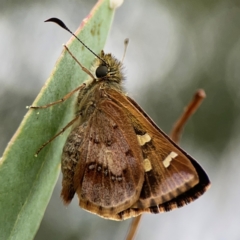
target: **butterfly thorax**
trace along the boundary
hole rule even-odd
[[[124,92],[122,84],[123,79],[124,79],[122,63],[117,59],[110,54],[106,54],[102,50],[99,56],[100,59],[97,58],[92,68],[95,72],[96,78],[90,81],[88,79],[86,87],[83,90],[79,92],[78,99],[77,109],[81,114],[81,122],[84,122],[93,113],[96,108],[97,104],[98,104],[108,96],[104,93],[106,89],[112,89],[116,90],[120,92]]]

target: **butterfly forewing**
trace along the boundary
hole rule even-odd
[[[183,151],[166,136],[153,122],[133,100],[112,89],[106,90],[108,95],[112,100],[120,105],[124,109],[134,128],[136,137],[142,139],[139,143],[139,148],[141,148],[144,161],[148,163],[145,172],[144,182],[139,199],[128,209],[118,214],[119,219],[125,219],[129,217],[135,216],[145,212],[151,212],[155,213],[163,211],[167,211],[177,207],[182,206],[192,201],[201,195],[207,188],[210,183],[206,174],[202,168],[187,154]]]
[[[176,149],[165,149],[169,151],[169,152],[162,153],[159,151],[145,153],[151,163],[152,169],[145,173],[145,179],[140,197],[138,201],[132,206],[135,208],[145,208],[158,205],[168,201],[176,197],[185,192],[198,183],[198,176],[196,171],[191,164],[189,160],[185,157]],[[165,167],[163,163],[164,159],[173,151],[179,155],[173,159],[168,167]],[[152,144],[159,144],[153,136]]]
[[[144,173],[142,152],[139,146],[130,120],[122,109],[112,101],[106,99],[98,103],[94,112],[89,119],[87,125],[84,130],[84,135],[81,146],[78,148],[77,153],[69,153],[69,148],[67,151],[69,155],[78,155],[78,162],[76,166],[73,183],[75,189],[79,197],[79,202],[81,207],[87,210],[108,218],[130,207],[138,200],[144,179]],[[80,130],[78,126],[76,130],[68,137],[72,139],[71,135]],[[76,149],[71,150],[76,151]]]

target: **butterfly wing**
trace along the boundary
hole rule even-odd
[[[142,163],[143,159],[141,149],[140,149],[130,120],[122,109],[111,100],[105,99],[98,103],[96,108],[87,122],[75,128],[69,136],[68,143],[72,137],[75,144],[74,148],[67,146],[64,149],[64,159],[70,159],[73,155],[75,160],[74,173],[70,178],[72,180],[63,179],[63,186],[62,195],[66,202],[69,202],[67,191],[73,188],[72,192],[77,193],[79,198],[79,203],[82,208],[106,218],[114,219],[117,214],[133,205],[139,198],[144,178],[144,169]],[[64,166],[65,170],[67,165],[65,162]],[[74,161],[70,161],[72,165]]]
[[[145,172],[143,185],[139,199],[128,209],[119,213],[118,212],[119,219],[124,219],[135,216],[145,212],[149,212],[156,213],[170,210],[174,208],[182,206],[192,201],[202,195],[210,185],[210,182],[205,172],[195,160],[180,148],[165,134],[159,129],[156,125],[138,105],[131,98],[127,97],[113,89],[107,89],[107,94],[112,101],[121,106],[122,109],[125,109],[126,114],[130,120],[133,127],[141,149],[144,161],[143,162]]]
[[[112,220],[121,220],[136,216],[147,212],[156,213],[170,210],[174,208],[182,206],[192,201],[202,195],[211,183],[206,174],[199,164],[190,156],[169,139],[167,135],[163,133],[147,115],[132,99],[113,89],[104,89],[105,95],[97,103],[96,108],[87,121],[74,129],[71,133],[64,148],[62,161],[63,181],[62,197],[66,203],[70,202],[76,191],[78,195],[80,206],[86,210]]]

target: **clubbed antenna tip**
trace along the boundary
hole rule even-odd
[[[98,58],[102,61],[107,65],[107,63],[95,53],[87,46],[69,29],[60,19],[56,18],[50,18],[44,21],[45,22],[53,22],[57,24],[61,27],[66,30],[70,33],[85,47],[91,52]]]

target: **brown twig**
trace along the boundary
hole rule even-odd
[[[199,107],[203,100],[206,96],[205,91],[202,89],[200,89],[196,91],[192,100],[185,109],[184,111],[173,127],[173,128],[170,135],[171,138],[174,142],[179,143],[179,142],[183,128],[187,121],[194,113]],[[142,215],[140,215],[135,218],[132,221],[126,240],[133,240],[137,232]]]
[[[132,220],[129,231],[128,230],[128,234],[126,240],[133,240],[137,232],[138,226],[139,228],[139,223],[140,223],[142,215],[140,215],[136,217],[132,219]]]
[[[182,115],[177,121],[174,125],[170,135],[171,139],[178,144],[184,127],[187,121],[194,113],[199,107],[203,100],[206,96],[205,92],[203,89],[199,89],[195,94],[192,100],[185,109]]]

